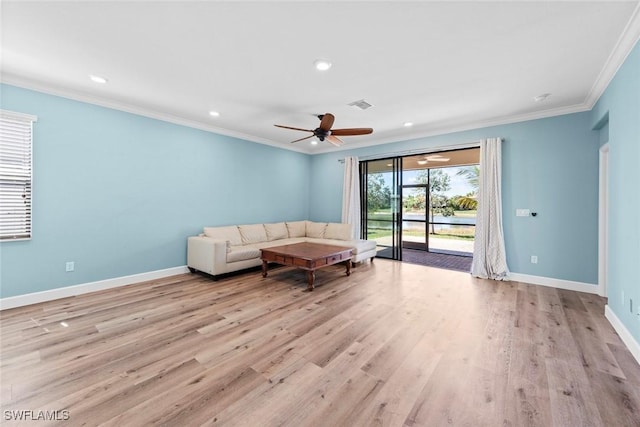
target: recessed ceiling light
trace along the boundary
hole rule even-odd
[[[220,115],[220,113],[216,111],[209,111],[209,115],[213,117],[219,117]]]
[[[311,145],[317,145],[318,143],[319,142],[315,139],[312,139],[310,142]]]
[[[552,94],[548,93],[545,93],[540,95],[539,95],[533,98],[535,102],[539,102],[543,101]]]
[[[106,84],[108,81],[109,80],[105,78],[97,75],[89,75],[89,77],[93,82],[102,84]]]
[[[320,71],[325,71],[330,69],[332,65],[330,61],[322,59],[317,59],[314,63],[315,68]]]
[[[392,163],[388,163],[388,164],[385,165],[389,167],[393,166]]]
[[[428,161],[426,160],[420,160],[416,162],[420,165],[424,165],[428,163]]]
[[[406,122],[403,124],[405,127],[409,127],[413,126],[413,123],[412,122]]]

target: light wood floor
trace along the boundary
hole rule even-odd
[[[68,410],[70,418],[64,425],[133,426],[159,424],[177,426],[208,425],[273,426],[640,426],[640,368],[603,315],[605,300],[597,296],[511,282],[497,282],[473,279],[468,274],[378,259],[374,264],[359,265],[348,278],[342,265],[317,271],[317,290],[307,293],[305,272],[289,268],[272,269],[266,279],[256,271],[214,282],[203,276],[189,274],[1,312],[2,410]]]

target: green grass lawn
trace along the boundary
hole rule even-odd
[[[462,240],[470,241],[474,239],[474,228],[466,227],[459,227],[461,228],[442,229],[435,233],[430,233],[430,235],[439,238]],[[369,220],[374,221],[392,221],[392,213],[389,209],[382,210],[368,213]],[[368,236],[369,239],[375,239],[390,236],[391,232],[387,229],[369,229]],[[454,216],[458,217],[471,218],[476,217],[477,210],[467,210],[465,211],[455,211]],[[424,232],[418,231],[405,230],[402,235],[413,236],[424,236]],[[424,215],[425,211],[411,211],[407,213]]]
[[[368,216],[370,220],[385,220],[389,221],[393,218],[390,210],[382,210],[384,211],[369,212]],[[478,211],[474,210],[468,210],[464,211],[454,211],[454,216],[459,217],[466,217],[464,218],[472,217],[476,217]],[[426,213],[423,211],[408,211],[405,213],[418,214],[424,215]]]
[[[430,233],[429,234],[434,237],[448,239],[472,241],[474,238],[473,230],[465,229],[460,230],[456,229],[448,229],[446,232]],[[368,239],[373,240],[379,238],[390,236],[391,232],[387,229],[370,229],[368,232]],[[403,231],[403,235],[408,236],[417,236],[419,237],[424,236],[424,233],[417,231]]]

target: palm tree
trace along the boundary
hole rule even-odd
[[[472,210],[477,209],[478,204],[477,197],[479,185],[479,167],[480,166],[476,165],[463,168],[457,171],[457,175],[464,176],[467,180],[471,187],[472,187],[473,191],[465,196],[461,196],[459,199],[459,206],[464,209]]]

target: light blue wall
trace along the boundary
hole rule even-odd
[[[636,45],[592,111],[591,120],[595,127],[608,113],[609,169],[609,267],[607,281],[608,304],[612,310],[636,339],[640,343],[640,276],[638,272],[640,265],[640,44]],[[633,299],[634,313],[630,313],[629,300]]]
[[[1,108],[39,116],[34,131],[33,238],[28,241],[1,243],[1,296],[6,297],[173,267],[186,265],[186,237],[201,232],[203,226],[307,219],[310,156],[80,102],[10,86],[2,85]],[[65,261],[75,261],[75,272],[65,272]]]
[[[599,133],[591,130],[590,113],[586,112],[544,119],[454,133],[343,152],[313,156],[311,163],[311,183],[310,220],[335,221],[341,218],[341,189],[343,165],[337,161],[347,155],[367,156],[469,143],[487,137],[503,137],[503,219],[508,265],[513,272],[593,284],[597,284],[598,170]],[[528,208],[538,213],[537,217],[515,217],[515,208]],[[530,264],[530,255],[538,255],[538,264]]]

